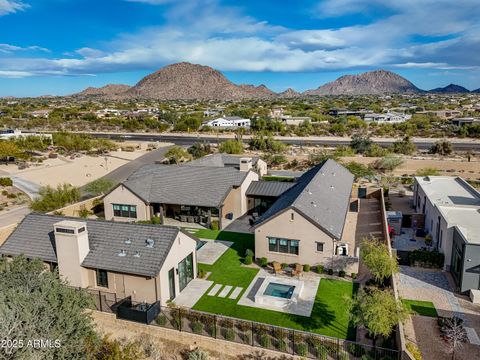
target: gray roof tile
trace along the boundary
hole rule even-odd
[[[89,239],[90,250],[82,264],[84,267],[98,268],[106,270],[151,277],[157,276],[171,247],[179,232],[178,228],[170,226],[139,224],[83,219],[69,217],[39,214],[28,214],[0,248],[0,254],[13,256],[22,254],[29,258],[39,258],[44,261],[57,262],[53,225],[65,219],[86,222]],[[154,239],[154,247],[149,249],[146,245],[146,239]],[[125,250],[128,254],[124,257],[118,256],[121,250]],[[132,256],[138,251],[140,257]],[[127,244],[125,240],[130,240],[132,244]]]
[[[240,159],[243,157],[250,157],[248,156],[238,156],[220,153],[216,153],[214,154],[208,155],[198,159],[185,163],[185,165],[190,166],[197,166],[218,167],[240,167]],[[259,159],[259,157],[252,157],[252,164],[255,166]]]

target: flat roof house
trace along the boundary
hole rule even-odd
[[[283,193],[253,226],[255,237],[255,254],[256,258],[265,257],[271,261],[290,264],[295,263],[315,265],[320,264],[339,270],[348,270],[350,265],[358,264],[358,251],[355,247],[355,240],[344,236],[350,205],[350,201],[354,177],[346,168],[330,159],[321,164],[314,167],[305,173]]]
[[[445,270],[450,271],[461,293],[466,292],[471,289],[480,290],[480,193],[460,177],[434,176],[416,177],[414,187],[414,206],[417,212],[424,215],[424,230],[432,236],[432,246],[445,255]]]
[[[129,297],[135,302],[153,303],[158,301],[163,305],[177,296],[196,275],[196,255],[197,239],[191,235],[183,232],[176,227],[91,220],[40,214],[28,214],[0,248],[0,255],[13,256],[23,255],[31,259],[40,259],[58,269],[60,276],[75,287],[100,290],[116,294],[116,298],[121,299]]]
[[[245,193],[251,182],[258,179],[258,174],[248,166],[238,169],[231,167],[216,167],[154,164],[144,166],[135,172],[125,181],[117,186],[103,198],[106,220],[126,221],[150,220],[154,216],[159,216],[164,223],[168,223],[169,219],[173,219],[177,222],[198,223],[208,227],[214,221],[218,221],[220,230],[224,228],[232,221],[247,212],[247,199]]]

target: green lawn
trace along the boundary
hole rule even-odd
[[[211,297],[206,294],[192,307],[197,310],[275,325],[312,332],[344,339],[355,339],[355,329],[351,326],[344,299],[346,297],[351,298],[357,290],[356,284],[346,281],[338,280],[322,279],[316,297],[311,316],[307,317],[237,305],[238,299],[232,300],[227,298]],[[228,240],[234,242],[231,248],[213,265],[198,264],[198,266],[212,273],[208,279],[216,283],[234,286],[240,286],[246,289],[259,270],[241,267],[241,263],[246,249],[254,249],[254,235],[206,230],[200,230],[195,235],[201,238]]]
[[[433,303],[428,301],[408,300],[402,300],[403,304],[410,310],[415,314],[420,315],[432,317],[436,317],[438,316],[437,312]]]

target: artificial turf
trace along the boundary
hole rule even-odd
[[[355,330],[350,322],[345,297],[351,298],[357,290],[356,284],[342,280],[321,279],[311,316],[307,317],[244,306],[237,305],[238,298],[234,300],[207,295],[207,293],[192,307],[197,310],[290,328],[312,332],[334,337],[355,340]],[[214,265],[199,264],[198,266],[211,273],[208,279],[217,284],[236,286],[247,288],[255,276],[258,270],[241,266],[246,249],[254,249],[254,235],[229,232],[223,232],[207,230],[200,230],[195,235],[200,238],[228,240],[235,242]]]
[[[410,310],[415,314],[418,315],[433,317],[437,317],[438,315],[435,307],[433,303],[428,301],[410,300],[402,300],[403,304]]]

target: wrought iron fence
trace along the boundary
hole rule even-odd
[[[151,325],[170,329],[238,343],[271,350],[312,359],[327,360],[401,360],[401,354],[398,350],[371,346],[350,341],[287,328],[212,314],[185,308],[169,307],[159,307],[158,315],[149,323]],[[96,310],[117,313],[117,306],[123,302],[112,303],[112,294],[99,291],[89,290],[95,299]]]

